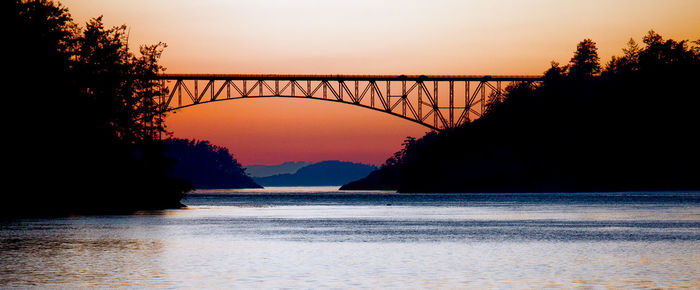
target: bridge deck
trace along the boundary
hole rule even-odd
[[[405,80],[408,81],[537,81],[543,78],[539,75],[356,75],[334,74],[321,75],[319,74],[161,74],[158,78],[169,80],[185,79],[190,80],[317,80],[370,81],[386,80],[397,81]]]
[[[485,113],[490,102],[500,101],[508,85],[523,83],[530,85],[542,81],[542,76],[536,75],[371,75],[319,74],[160,74],[157,78],[166,82],[170,92],[157,100],[162,107],[163,112],[171,111],[200,104],[235,99],[270,97],[284,97],[313,99],[345,103],[390,114],[422,125],[435,130],[442,130],[455,127],[480,117]]]

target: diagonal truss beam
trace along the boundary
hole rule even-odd
[[[530,84],[541,82],[541,76],[525,76],[509,75],[493,76],[471,75],[286,75],[252,74],[161,74],[157,78],[165,82],[169,90],[167,94],[154,99],[164,113],[200,104],[234,99],[271,97],[308,98],[349,104],[379,111],[417,123],[434,130],[446,130],[477,119],[485,113],[486,106],[489,102],[500,101],[508,85],[524,82]],[[204,87],[199,92],[199,81],[206,81]],[[381,86],[376,82],[383,82]]]

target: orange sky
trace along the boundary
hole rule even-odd
[[[169,73],[271,73],[349,74],[541,74],[552,61],[567,62],[579,41],[587,37],[596,41],[603,61],[619,53],[631,36],[638,40],[651,28],[665,37],[677,39],[700,39],[700,1],[692,0],[643,1],[637,0],[462,1],[297,0],[237,1],[211,0],[190,1],[174,0],[71,0],[60,2],[69,8],[75,20],[82,23],[91,17],[103,15],[106,25],[127,24],[130,28],[130,44],[134,46],[164,42],[169,44],[161,61]],[[178,111],[167,118],[168,129],[177,137],[203,139],[230,149],[242,164],[273,164],[285,161],[317,161],[333,159],[380,164],[398,149],[405,136],[420,137],[427,131],[425,127],[382,113],[348,105],[307,100],[272,98],[239,100],[200,105]]]

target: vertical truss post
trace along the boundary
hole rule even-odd
[[[471,103],[469,102],[470,94],[470,83],[469,81],[465,81],[465,109],[464,107],[465,112],[463,113],[465,116],[465,122],[469,122],[470,121],[469,116],[469,112],[471,108]]]
[[[343,80],[339,80],[338,83],[338,90],[339,100],[342,101],[344,100],[343,93],[344,89],[343,91],[344,82]]]
[[[279,80],[275,80],[275,95],[278,96],[280,95],[279,88]]]
[[[243,93],[242,97],[247,97],[247,81],[245,80],[244,79],[242,84],[243,86]]]
[[[450,80],[449,83],[449,125],[450,127],[454,127],[454,81]]]
[[[419,81],[417,82],[418,86],[417,106],[417,113],[419,120],[417,120],[422,122],[422,105],[423,107],[422,97],[423,85],[422,81]]]
[[[439,112],[438,93],[438,81],[434,81],[434,94],[433,96],[435,104],[434,109],[433,115],[434,117],[433,124],[436,128],[438,125],[438,116]]]
[[[481,103],[480,101],[481,109],[481,115],[483,116],[485,112],[486,107],[486,96],[485,92],[486,82],[482,80],[480,84],[481,92]]]
[[[371,102],[370,105],[373,109],[375,106],[375,81],[373,80],[371,80],[369,81],[370,85],[370,98]]]
[[[355,80],[354,84],[355,86],[355,93],[354,95],[356,100],[359,100],[359,81]]]
[[[180,86],[178,86],[178,106],[181,107],[182,105],[182,87],[181,89],[182,84],[182,80],[179,80]]]
[[[324,80],[323,82],[322,80],[323,84],[323,99],[327,99],[327,90],[328,82]]]
[[[406,81],[404,80],[402,80],[402,94],[401,98],[402,102],[402,115],[405,116],[406,116],[406,104],[407,100],[406,85]]]
[[[210,100],[214,100],[214,92],[215,82],[214,80],[210,80],[211,87],[210,94]]]
[[[194,83],[194,96],[195,100],[197,100],[199,95],[198,92],[198,82],[195,78]]]
[[[387,89],[386,98],[388,105],[389,103],[389,108],[391,108],[391,100],[390,91],[391,87],[390,85],[390,81],[386,81],[386,85]]]

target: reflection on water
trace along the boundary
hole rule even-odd
[[[343,193],[332,188],[278,189],[264,191],[236,190],[200,191],[186,199],[189,209],[139,213],[135,215],[34,219],[0,223],[0,287],[184,287],[188,288],[261,287],[423,288],[540,287],[700,287],[700,193],[656,193],[481,195],[401,195],[389,192]]]
[[[34,220],[3,224],[0,245],[3,255],[0,264],[0,285],[18,286],[33,285],[71,285],[85,287],[102,287],[168,285],[170,280],[161,261],[165,241],[146,237],[137,238],[138,233],[128,233],[138,229],[106,223],[90,223],[79,220]]]

